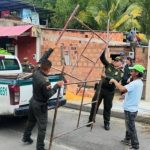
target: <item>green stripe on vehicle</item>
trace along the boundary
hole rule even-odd
[[[22,86],[31,85],[32,83],[32,78],[28,79],[19,80],[13,79],[2,79],[0,80],[0,84],[16,84]],[[63,79],[62,78],[60,75],[51,75],[53,76],[49,76],[48,78],[50,82],[56,82]]]

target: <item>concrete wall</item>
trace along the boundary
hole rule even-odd
[[[145,94],[145,97],[147,101],[150,101],[150,41],[149,39],[149,44],[147,57],[148,61],[147,74],[147,79],[146,77],[147,81],[145,84],[146,84]]]
[[[148,48],[137,47],[136,50],[136,54],[135,58],[136,56],[136,61],[134,62],[141,64],[147,69],[148,61]]]
[[[0,26],[10,26],[23,25],[28,24],[21,21],[10,19],[8,19],[0,18]]]

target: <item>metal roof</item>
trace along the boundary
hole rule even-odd
[[[18,36],[22,34],[28,30],[32,28],[32,25],[24,25],[20,26],[4,26],[6,27],[0,26],[0,37],[13,36]]]
[[[52,10],[44,9],[40,7],[34,5],[34,4],[27,2],[25,1],[27,0],[0,0],[0,11],[7,10],[13,11],[20,10],[24,8],[28,8],[34,11],[39,13],[40,14],[44,14],[42,13],[46,14],[50,14],[54,12]]]

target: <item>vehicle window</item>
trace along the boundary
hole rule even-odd
[[[0,61],[0,70],[4,70],[4,68],[1,58]]]
[[[17,60],[15,59],[3,59],[5,67],[4,71],[5,70],[19,70],[20,68]]]

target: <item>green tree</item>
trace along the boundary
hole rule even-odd
[[[50,27],[57,28],[63,28],[65,23],[77,4],[81,4],[78,12],[77,13],[77,17],[87,24],[87,25],[96,30],[105,30],[106,32],[108,19],[110,19],[110,30],[125,31],[129,30],[133,27],[137,28],[137,30],[141,31],[146,34],[150,36],[150,30],[149,26],[150,22],[150,1],[148,0],[26,0],[31,3],[32,3],[37,6],[52,10],[54,13],[50,14],[52,15],[45,14],[42,16],[49,19],[50,23]],[[71,21],[68,28],[80,29],[84,29],[84,28],[81,24],[76,21],[72,20],[74,21]]]
[[[92,17],[96,22],[97,24],[99,29],[104,30],[106,30],[108,19],[110,20],[110,30],[116,30],[123,31],[131,29],[132,25],[133,26],[140,30],[141,28],[141,27],[137,19],[140,15],[141,16],[142,11],[142,7],[136,3],[130,3],[129,0],[123,0],[125,1],[117,0],[101,0],[93,1],[95,0],[90,0],[86,9],[86,11],[79,13],[80,20],[81,19],[88,24],[92,21]],[[92,28],[95,28],[95,23],[94,21],[94,27]]]
[[[150,22],[150,1],[148,0],[140,0],[139,3],[144,9],[142,15],[141,19],[140,17],[140,21],[142,28],[142,32],[150,37],[150,26],[149,28]]]
[[[77,15],[79,11],[80,13],[80,11],[85,9],[88,3],[87,4],[87,0],[57,0],[55,6],[55,10],[54,8],[55,13],[53,17],[52,18],[52,26],[57,28],[61,28],[64,27],[65,22],[66,22],[70,15],[73,11],[77,5],[78,4],[80,5],[79,9],[77,13]],[[68,28],[80,29],[83,28],[82,25],[77,22],[78,21],[72,20],[69,24]]]
[[[37,6],[48,9],[53,9],[55,5],[56,1],[57,0],[27,0],[25,1],[33,4],[36,6]]]
[[[52,25],[56,27],[54,28],[62,28],[64,26],[65,22],[74,8],[75,8],[75,6],[73,2],[73,0],[57,0],[55,7],[55,12],[53,17],[52,18]]]

